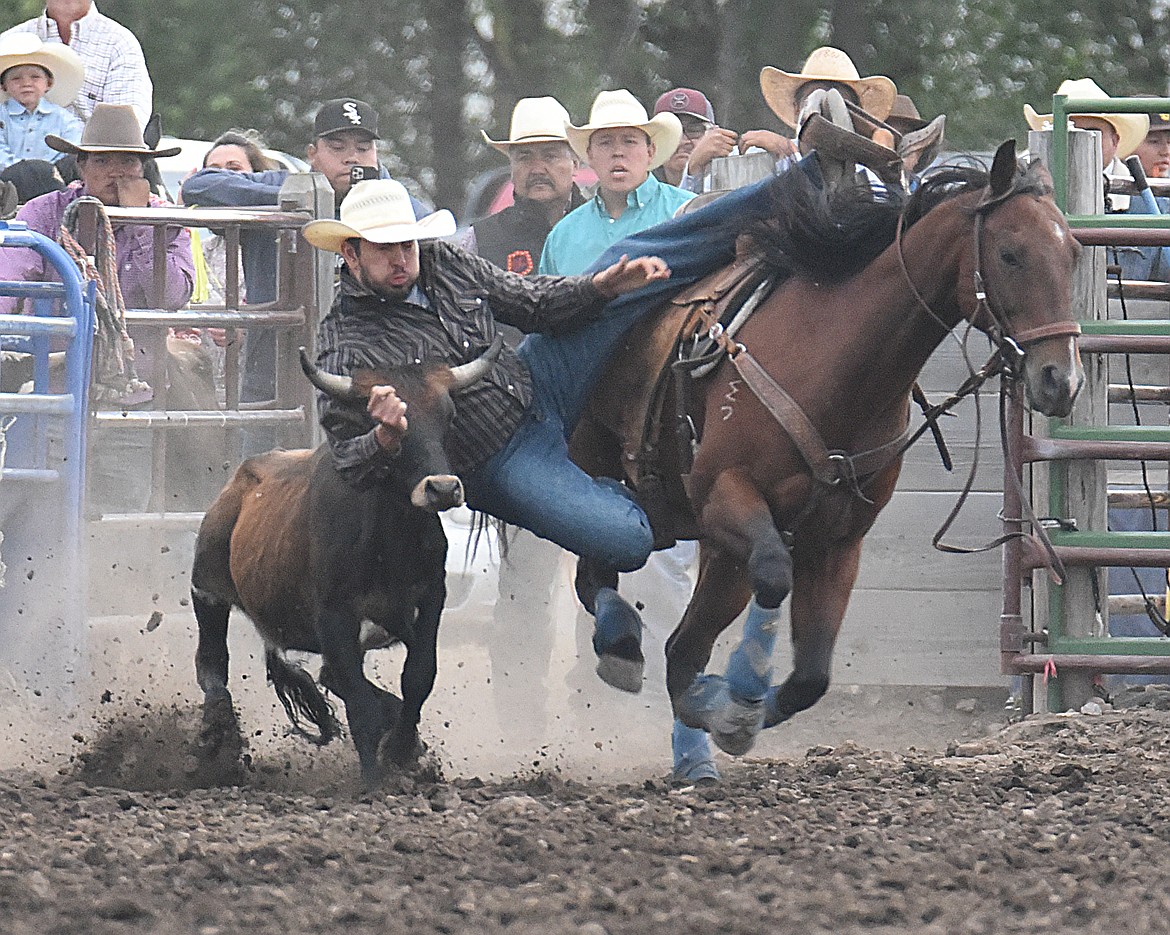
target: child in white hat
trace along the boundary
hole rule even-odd
[[[50,148],[45,142],[46,135],[54,135],[77,143],[84,129],[81,120],[64,108],[76,97],[84,78],[84,67],[78,55],[67,46],[57,43],[45,44],[33,33],[13,33],[0,40],[0,171],[26,160],[57,161],[66,155]]]

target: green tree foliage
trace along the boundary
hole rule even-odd
[[[766,63],[794,71],[816,45],[832,44],[848,50],[862,74],[889,74],[927,116],[947,113],[949,147],[985,151],[1007,136],[1025,137],[1022,107],[1028,101],[1044,111],[1062,78],[1092,76],[1111,94],[1166,93],[1170,36],[1165,0],[1083,0],[1079,4],[1029,3],[1017,0],[702,0],[343,0],[170,0],[163,4],[126,0],[99,0],[102,11],[130,27],[143,42],[166,132],[205,139],[231,126],[259,128],[272,145],[300,154],[308,141],[314,108],[327,97],[355,94],[373,103],[382,115],[383,158],[391,171],[438,204],[459,208],[468,182],[480,171],[502,165],[499,155],[482,144],[478,130],[505,135],[512,106],[518,97],[553,93],[582,122],[598,89],[627,87],[648,105],[667,87],[687,84],[709,93],[721,123],[738,130],[781,127],[759,95],[758,72]],[[41,0],[9,0],[0,25],[8,25],[42,10]]]

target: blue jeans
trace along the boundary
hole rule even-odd
[[[672,270],[671,278],[609,302],[602,318],[562,334],[530,334],[518,350],[533,375],[534,400],[507,446],[464,478],[468,504],[556,543],[579,556],[601,560],[623,573],[642,567],[651,552],[653,536],[647,518],[626,488],[611,479],[593,479],[569,460],[568,441],[595,383],[605,370],[612,351],[631,326],[684,287],[733,261],[736,237],[746,220],[771,216],[773,209],[765,180],[727,194],[699,210],[631,235],[608,249],[589,269],[591,273],[605,268],[621,257],[658,256],[665,260]]]

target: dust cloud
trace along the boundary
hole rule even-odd
[[[357,782],[356,756],[347,737],[321,749],[294,735],[265,677],[262,644],[245,615],[234,612],[229,633],[231,672],[229,682],[241,723],[240,754],[211,776],[195,762],[202,698],[193,672],[197,630],[186,594],[194,527],[154,527],[146,517],[140,527],[119,535],[135,543],[135,555],[119,554],[100,532],[91,534],[91,616],[79,626],[69,621],[68,589],[38,590],[23,572],[51,561],[51,549],[26,557],[8,548],[9,585],[0,595],[5,611],[0,679],[0,767],[74,774],[94,784],[146,790],[226,783],[289,791],[347,787]],[[449,779],[498,779],[549,772],[586,783],[662,778],[670,772],[670,707],[664,685],[663,647],[688,598],[694,571],[687,552],[656,557],[646,569],[623,578],[622,593],[643,607],[647,669],[643,692],[631,696],[603,685],[594,672],[591,620],[579,607],[572,588],[572,557],[532,537],[516,539],[502,568],[497,543],[483,543],[470,555],[459,520],[450,524],[449,599],[439,636],[439,675],[419,726],[433,771]],[[1002,719],[1002,693],[981,698],[973,711],[955,712],[955,692],[974,697],[973,692],[847,686],[836,687],[815,709],[763,736],[751,756],[793,757],[816,745],[853,741],[890,750],[978,735]],[[367,655],[367,672],[373,680],[396,691],[404,653],[400,646]],[[730,647],[725,639],[717,648],[712,668],[720,671]],[[788,672],[788,649],[782,646],[776,660],[777,678]],[[316,672],[317,657],[293,653],[293,660]]]

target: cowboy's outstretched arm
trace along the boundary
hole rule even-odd
[[[595,288],[609,299],[634,291],[652,282],[669,279],[671,272],[665,261],[655,256],[638,257],[632,260],[623,254],[615,263],[595,274],[592,281]]]

